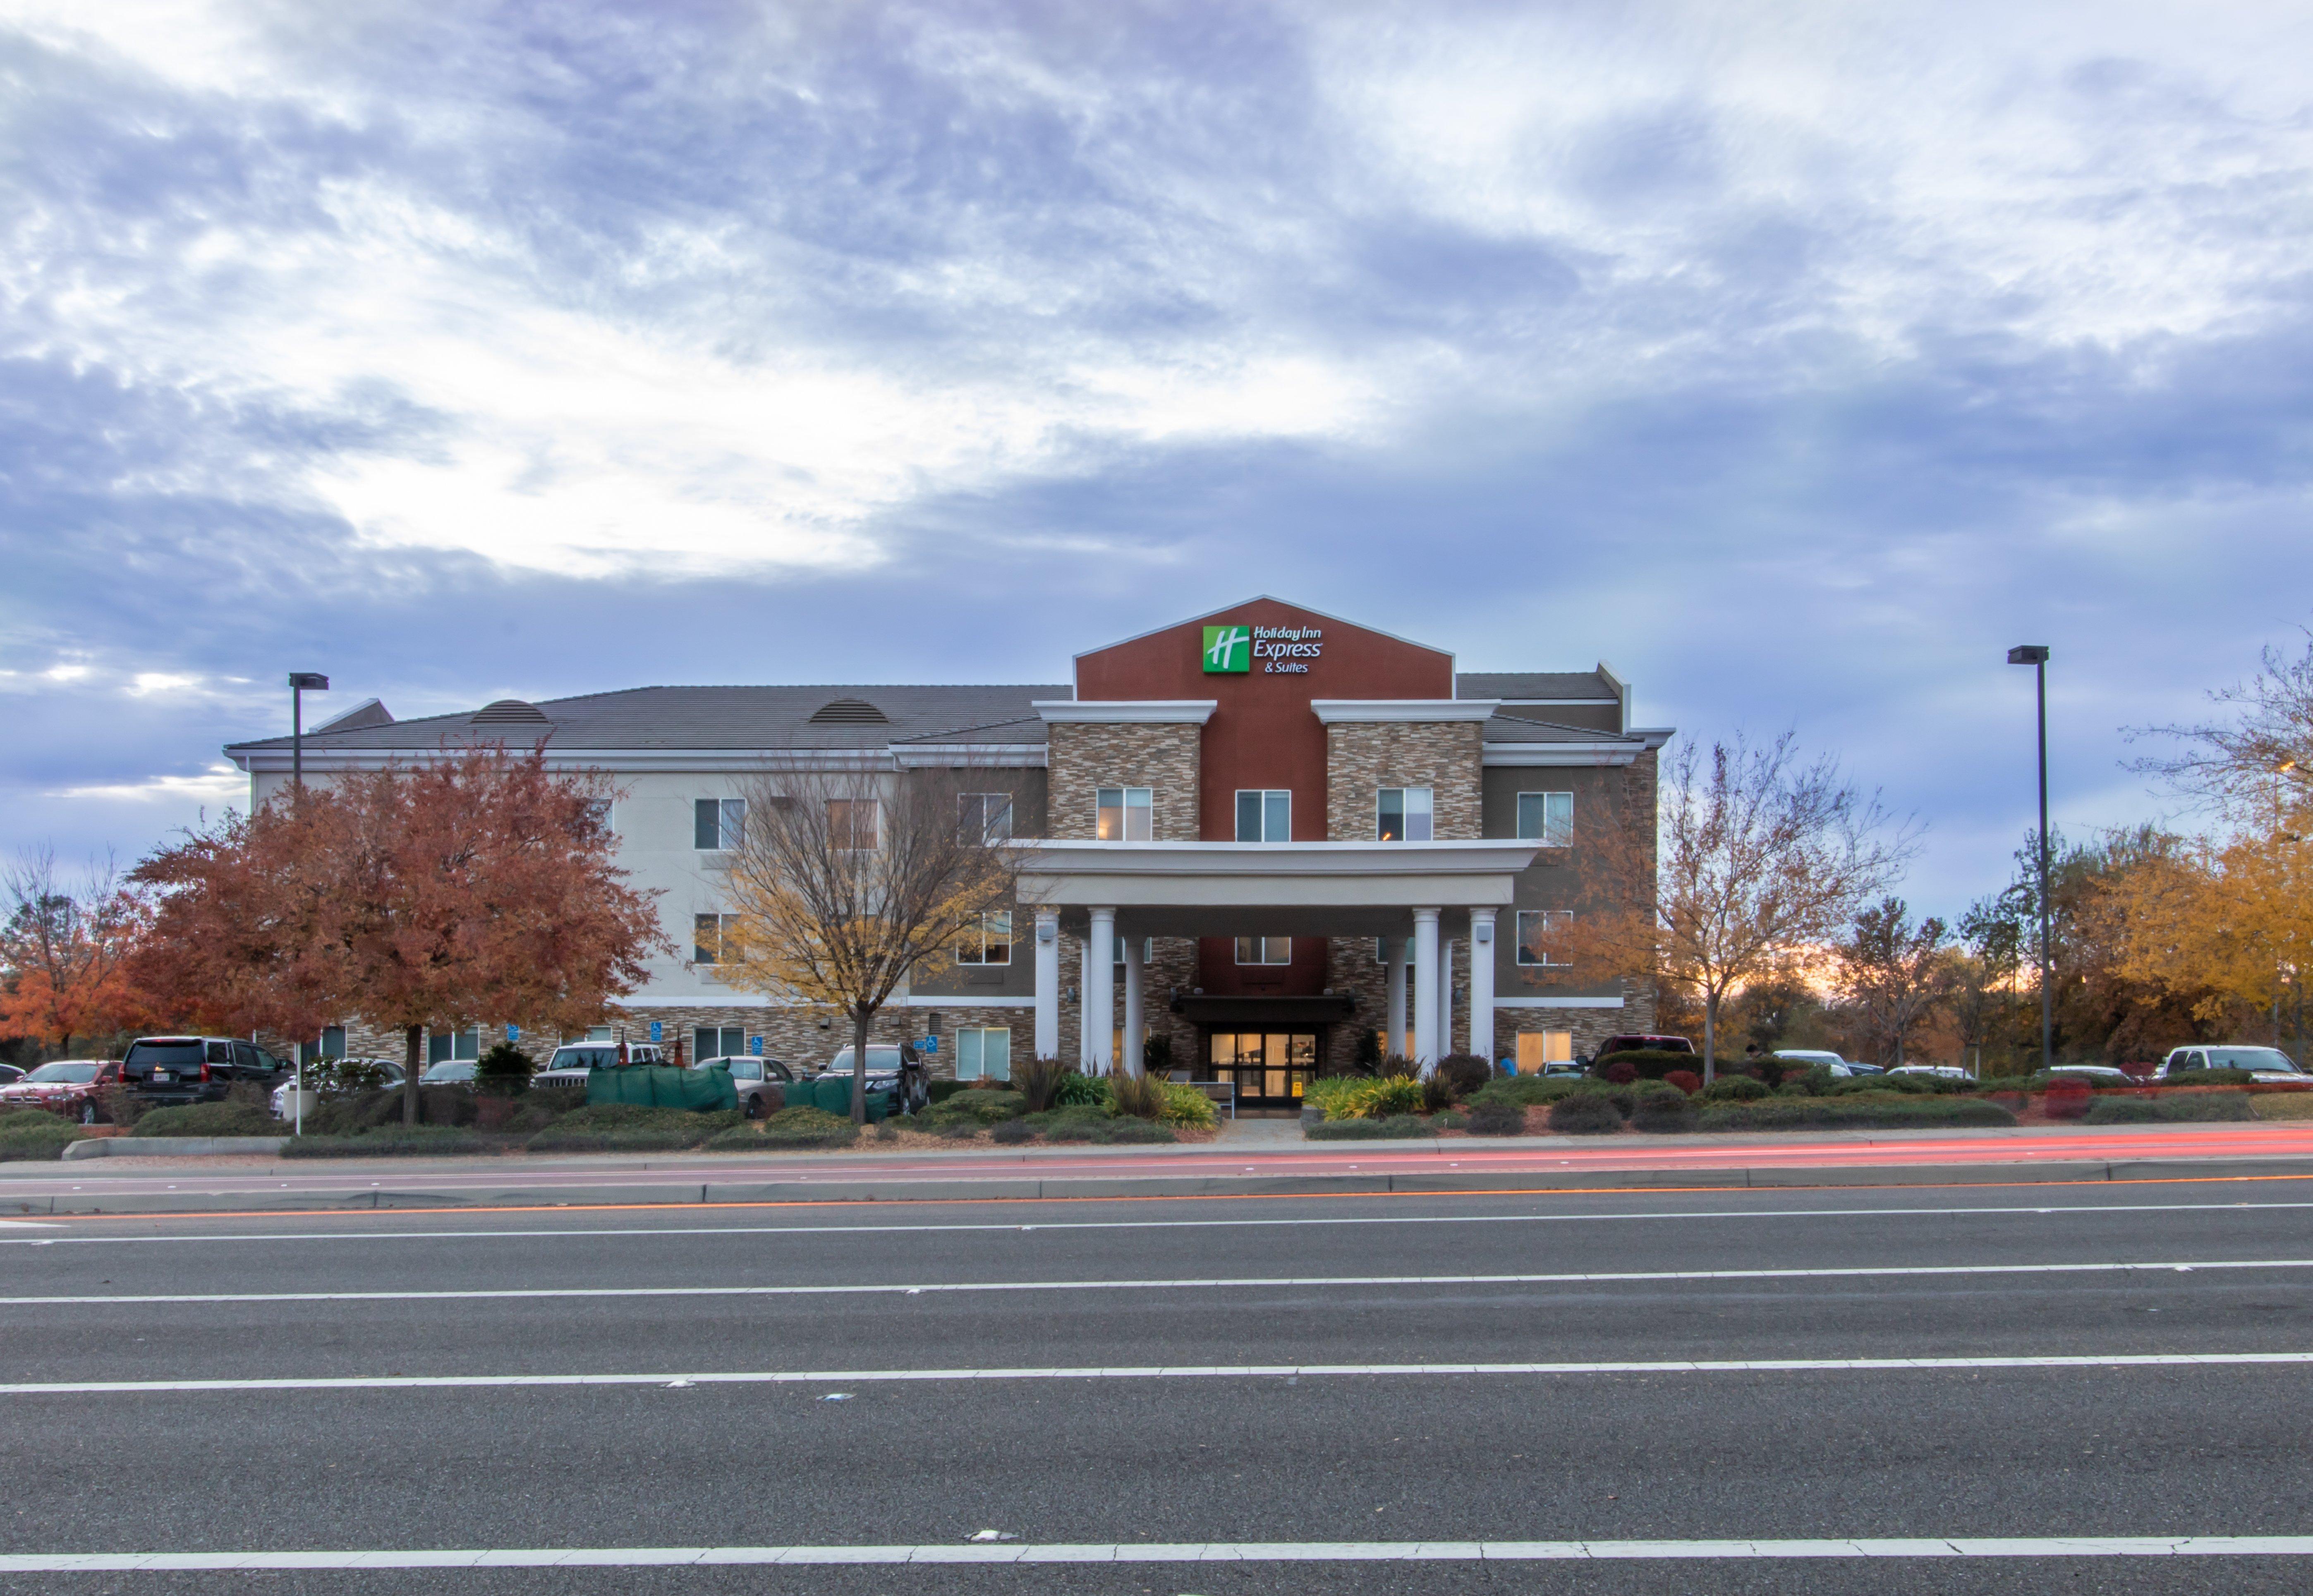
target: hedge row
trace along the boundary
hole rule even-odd
[[[2016,1116],[2000,1105],[1977,1100],[1904,1098],[1892,1093],[1878,1099],[1853,1094],[1830,1098],[1774,1096],[1750,1102],[1707,1106],[1700,1114],[1700,1128],[1705,1131],[1762,1130],[1817,1127],[1838,1128],[1888,1128],[2016,1125]]]

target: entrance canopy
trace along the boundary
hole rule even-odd
[[[1513,902],[1514,877],[1532,863],[1542,843],[1517,839],[1421,842],[1104,842],[1042,839],[1020,841],[1019,897],[1023,904],[1057,912],[1061,925],[1072,931],[1085,930],[1095,908],[1113,910],[1116,934],[1132,936],[1410,936],[1417,908],[1436,909],[1448,935],[1466,930],[1471,908],[1508,908]]]

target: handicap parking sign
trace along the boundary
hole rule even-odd
[[[930,1035],[919,1044],[919,1051],[935,1054],[938,1051],[939,1039],[937,1035]]]
[[[751,1057],[761,1057],[763,1052],[763,1039],[761,1035],[749,1037],[748,1050]]]
[[[662,1022],[657,1021],[649,1022],[648,1032],[650,1042],[658,1043],[662,1039]]]

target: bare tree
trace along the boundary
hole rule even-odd
[[[1701,999],[1704,1022],[1704,1078],[1715,1079],[1715,1047],[1722,1004],[1739,988],[1823,954],[1862,903],[1891,884],[1917,849],[1920,827],[1842,779],[1830,755],[1802,764],[1788,732],[1764,747],[1751,747],[1740,735],[1705,752],[1690,742],[1664,767],[1658,809],[1659,839],[1647,835],[1636,806],[1591,833],[1615,902],[1578,923],[1578,944],[1627,975],[1684,986]]]
[[[1945,921],[1931,916],[1913,925],[1904,900],[1890,896],[1856,916],[1851,935],[1836,947],[1834,956],[1838,992],[1875,1041],[1882,1062],[1892,1052],[1895,1065],[1904,1064],[1908,1036],[1951,995],[1955,979]]]
[[[995,934],[1012,901],[1016,878],[1007,824],[998,825],[978,793],[967,793],[954,772],[799,771],[759,778],[749,785],[737,836],[722,838],[728,855],[722,887],[730,912],[717,925],[717,968],[727,983],[772,997],[837,1007],[851,1023],[854,1064],[850,1117],[864,1125],[867,1050],[872,1021],[907,983],[934,977],[954,965],[963,940]]]
[[[2258,671],[2245,683],[2211,692],[2209,698],[2227,718],[2192,725],[2169,725],[2131,729],[2131,737],[2157,736],[2181,740],[2185,750],[2171,758],[2134,760],[2130,768],[2159,777],[2173,787],[2230,814],[2247,814],[2260,820],[2270,814],[2277,831],[2287,816],[2300,815],[2313,798],[2313,632],[2302,654],[2291,659],[2270,645],[2263,652]],[[2300,835],[2306,828],[2293,824],[2291,830]]]

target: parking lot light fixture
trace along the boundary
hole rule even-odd
[[[306,690],[327,691],[330,688],[330,680],[324,673],[296,671],[288,674],[288,681],[293,696],[293,804],[302,794],[302,693]]]
[[[2051,847],[2049,836],[2045,679],[2045,669],[2052,652],[2047,645],[2018,645],[2008,650],[2007,662],[2012,665],[2028,664],[2036,669],[2039,805],[2038,843],[2040,972],[2043,1071],[2053,1069],[2053,999],[2051,977],[2050,904]]]

